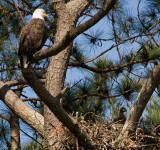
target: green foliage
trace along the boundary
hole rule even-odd
[[[17,49],[11,40],[7,41],[7,40],[0,46],[3,46],[3,51],[0,52],[0,59],[1,63],[0,70],[0,77],[2,81],[7,81],[18,78],[20,76],[17,73],[17,61],[18,63]]]
[[[122,61],[123,59],[122,63],[129,63],[130,61],[134,61],[132,60],[135,54],[133,51],[129,51],[131,52],[127,52],[124,56],[123,54]]]
[[[137,58],[138,59],[149,59],[153,58],[159,54],[159,49],[155,44],[151,43],[150,43],[144,47],[143,45],[142,48],[140,52],[138,53]]]
[[[105,108],[104,103],[105,105],[105,98],[99,98],[93,95],[98,92],[96,91],[94,82],[89,79],[84,82],[80,83],[75,87],[71,88],[65,95],[63,98],[63,106],[66,110],[69,113],[73,113],[71,114],[75,115],[77,111],[79,115],[85,115],[85,119],[87,120],[89,119],[93,121],[95,120],[95,115],[102,115],[103,111],[104,113]]]
[[[107,95],[108,95],[109,91],[109,85],[108,87],[109,82],[106,81],[108,81],[108,77],[109,76],[105,75],[94,74],[94,83],[92,79],[92,87],[96,93]]]
[[[94,62],[94,64],[95,68],[100,69],[107,69],[112,68],[119,65],[118,61],[117,63],[115,63],[111,60],[106,57],[103,57]],[[119,70],[108,72],[110,73],[101,73],[100,76],[106,76],[106,78],[112,77],[110,78],[115,77],[117,77],[122,71],[120,68]],[[98,73],[97,76],[99,76]]]
[[[119,111],[121,107],[121,104],[120,103],[112,105],[111,113],[112,119],[112,120],[118,116],[119,115]]]
[[[134,36],[135,24],[135,18],[133,14],[133,11],[132,13],[129,9],[129,11],[125,12],[124,17],[120,16],[114,16],[117,18],[119,25],[118,27],[117,25],[118,31],[119,35],[120,33],[119,39],[122,40],[127,38],[131,38],[132,36],[133,34]],[[124,13],[123,11],[122,13]]]
[[[10,149],[11,144],[10,141],[11,143],[10,139],[11,141],[10,136],[10,127],[8,123],[8,122],[1,118],[0,121],[0,146],[2,150],[3,148],[6,149]]]
[[[146,126],[149,127],[155,127],[160,124],[160,108],[159,97],[152,97],[150,103],[151,104],[147,107],[146,112],[147,110],[147,114],[145,118],[146,118],[145,121],[144,120]]]
[[[14,7],[11,7],[13,6],[7,4],[5,0],[2,0],[0,3],[0,10],[1,8],[0,15],[1,20],[0,29],[1,29],[0,32],[0,39],[3,38],[7,39],[11,34],[15,35],[14,34],[17,36],[20,31],[22,27],[22,24],[19,23],[19,15],[15,11]]]
[[[122,78],[121,78],[119,83],[116,88],[117,95],[118,94],[122,94],[125,99],[129,101],[133,98],[132,97],[133,93],[137,90],[134,89],[136,89],[136,85],[137,85],[135,80],[134,79],[126,78],[128,77],[124,77]]]
[[[95,62],[94,63],[95,67],[98,69],[112,68],[113,66],[113,62],[112,61],[107,59],[108,58],[102,57],[104,58],[99,59]]]
[[[132,50],[131,52],[127,52],[127,54],[123,55],[122,60],[123,65],[124,64],[129,63],[133,61],[134,61],[135,54]],[[135,65],[134,64],[132,65],[127,66],[127,69],[129,70],[127,70],[129,73],[135,69]]]
[[[79,46],[76,44],[75,44],[72,49],[72,54],[71,54],[75,60],[76,61],[83,63],[86,59],[83,53],[83,49],[82,51]]]
[[[25,145],[23,146],[23,150],[43,150],[41,149],[46,150],[48,149],[43,149],[41,145],[38,143],[31,141],[29,142]]]

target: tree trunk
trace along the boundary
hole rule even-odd
[[[57,31],[54,43],[55,45],[60,42],[65,35],[70,31],[72,31],[75,27],[78,18],[85,8],[89,6],[89,4],[93,2],[91,1],[84,0],[70,1],[69,3],[65,4],[65,3],[61,1],[53,0],[54,4],[57,14],[58,18],[57,23]],[[67,48],[63,50],[58,54],[57,55],[52,57],[48,68],[46,85],[47,89],[51,94],[51,95],[55,97],[59,93],[60,93],[63,87],[65,79],[68,62],[70,56],[70,52],[72,44],[70,44]],[[62,141],[60,141],[60,137],[64,136],[62,137],[68,136],[68,131],[64,127],[62,124],[49,109],[46,105],[45,107],[44,114],[45,122],[44,129],[45,133],[44,135],[50,149],[55,150],[60,143],[63,143],[63,139]],[[108,1],[108,3],[106,3],[106,6],[110,6],[108,10],[108,8],[104,11],[108,12],[112,7],[115,2]],[[95,20],[93,20],[93,23],[99,22],[97,21],[99,20],[95,18]],[[84,24],[83,28],[88,27],[86,26],[88,25]],[[58,142],[57,144],[57,140],[58,138]],[[105,14],[101,15],[104,16]],[[92,20],[91,23],[92,25]]]
[[[63,88],[64,83],[65,79],[68,62],[69,57],[70,55],[71,45],[64,50],[55,56],[51,58],[47,73],[47,80],[46,85],[48,90],[51,94],[51,95],[55,97],[56,95],[60,93]],[[57,149],[57,147],[60,142],[59,139],[57,144],[57,142],[55,142],[63,135],[61,134],[65,134],[65,131],[63,131],[63,127],[61,123],[48,108],[45,104],[44,116],[45,120],[44,130],[45,128],[45,138],[48,142],[48,146],[52,149]],[[61,40],[66,34],[70,29],[74,27],[74,25],[73,21],[76,18],[69,16],[71,15],[67,12],[66,11],[64,6],[61,2],[60,8],[64,11],[58,10],[57,32],[56,35],[55,43],[61,41]],[[51,121],[52,119],[52,124],[50,123]],[[71,17],[73,20],[70,19]]]
[[[20,146],[20,134],[19,121],[19,117],[12,112],[10,114],[10,121],[11,135],[11,150],[20,150],[21,149]]]
[[[58,18],[57,21],[57,28],[56,37],[54,43],[54,44],[59,43],[66,34],[74,28],[77,22],[77,19],[79,16],[88,5],[89,7],[89,2],[86,0],[77,0],[77,2],[73,1],[69,2],[71,3],[66,4],[63,2],[57,2],[57,0],[53,0],[57,13]],[[60,93],[63,88],[66,75],[66,72],[70,55],[72,44],[69,44],[69,46],[55,56],[52,57],[48,68],[47,75],[47,80],[46,85],[47,89],[51,94],[51,95],[55,97],[56,95]],[[60,142],[60,137],[65,137],[69,132],[48,108],[46,105],[45,108],[44,113],[45,123],[44,127],[45,131],[45,139],[47,140],[49,148],[55,150],[59,144],[59,143],[63,143],[63,141]],[[58,140],[59,138],[58,143],[57,142],[57,138]],[[51,125],[50,121],[51,122],[53,123]],[[72,39],[70,42],[72,43]],[[81,8],[78,7],[82,6],[81,7]]]
[[[19,150],[21,149],[20,144],[20,132],[19,121],[19,117],[11,111],[10,116],[10,121],[11,135],[11,150]],[[18,86],[17,91],[14,93],[16,93],[18,97],[20,97],[23,89],[23,86]]]
[[[69,54],[68,50],[70,50],[68,47],[67,49],[51,59],[51,62],[48,69],[47,84],[47,88],[50,93],[54,96],[58,96],[56,95],[62,90],[65,78],[66,73],[66,69],[69,55],[67,54]],[[44,122],[45,122],[44,126],[45,134],[44,133],[45,138],[48,142],[49,147],[52,147],[52,149],[56,149],[56,142],[58,138],[62,136],[62,134],[65,134],[61,130],[64,130],[60,127],[63,127],[61,123],[55,116],[48,108],[45,104],[44,114],[44,118],[45,118]],[[54,81],[52,82],[50,84],[50,81]],[[61,131],[62,132],[57,131],[59,130]],[[53,64],[51,63],[54,62]],[[52,121],[52,125],[51,123]],[[59,144],[58,142],[57,144]]]

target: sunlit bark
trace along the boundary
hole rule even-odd
[[[140,118],[141,117],[144,110],[147,104],[155,89],[160,83],[160,64],[158,64],[152,71],[149,76],[145,83],[144,84],[136,100],[133,105],[125,123],[121,132],[116,143],[117,146],[117,144],[119,145],[132,133],[134,133]]]

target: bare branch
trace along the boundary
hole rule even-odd
[[[88,29],[94,25],[99,21],[107,14],[108,14],[108,13],[113,7],[116,3],[116,0],[106,0],[103,6],[92,18],[78,26],[78,27],[71,31],[71,34],[72,36],[76,36]]]
[[[22,85],[27,85],[28,84],[26,80],[24,79],[20,79],[18,80],[12,80],[5,83],[7,85],[11,87],[13,86]],[[46,79],[41,79],[40,81],[41,83],[45,83]]]
[[[10,118],[8,118],[8,117],[1,114],[0,113],[0,117],[4,119],[9,122],[10,122]]]
[[[26,24],[24,19],[21,13],[21,12],[16,4],[14,0],[11,1],[15,4],[14,5],[18,12],[22,20],[24,25]]]
[[[69,87],[67,84],[67,87],[62,90],[56,97],[59,101],[67,91],[68,91]]]
[[[157,34],[160,30],[160,29],[159,29],[155,31],[150,34],[146,34],[134,36],[126,39],[114,45],[113,45],[109,48],[101,53],[95,57],[89,60],[85,61],[85,63],[87,63],[95,60],[109,51],[113,49],[113,48],[118,46],[128,41],[132,40],[136,38],[145,36],[152,35],[152,37],[156,35],[156,32]],[[148,41],[147,39],[147,42],[143,45],[145,46],[149,41],[150,40],[152,39],[150,37]],[[132,57],[134,58],[136,57]],[[133,60],[135,59],[131,59]]]
[[[37,101],[41,101],[41,99],[39,98],[25,98],[21,100],[25,102],[28,101],[34,101],[32,100]]]
[[[121,65],[122,59],[120,52],[118,43],[117,32],[115,26],[114,12],[112,8],[112,25],[114,36],[115,42],[117,46],[116,47],[118,55],[119,55],[120,63]]]
[[[35,139],[31,136],[25,132],[25,131],[20,128],[20,131],[23,132],[23,133],[34,141],[38,143],[38,144],[42,146],[42,145],[39,141]]]
[[[160,73],[160,64],[158,64],[153,70],[150,74],[148,78],[142,88],[136,100],[133,105],[125,123],[116,143],[117,145],[121,144],[123,138],[124,141],[125,140],[127,136],[134,132],[137,126],[139,120],[147,104],[155,89],[160,83],[159,77]]]
[[[19,98],[11,89],[10,91],[10,87],[2,82],[1,80],[0,82],[0,98],[14,113],[19,117],[33,128],[41,135],[43,136],[43,132],[44,118],[43,116],[34,110],[32,109],[27,105],[20,99]]]
[[[32,71],[31,72],[30,68],[29,68],[22,70],[23,74],[23,75],[30,85],[34,90],[36,93],[43,101],[54,114],[70,131],[72,133],[75,135],[84,147],[87,150],[93,149],[94,150],[95,148],[92,141],[79,125],[78,125],[76,121],[70,118],[70,117],[67,113],[62,107],[59,102],[59,100],[55,97],[52,96],[39,81]]]

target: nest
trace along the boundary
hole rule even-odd
[[[81,116],[81,119],[78,119],[78,122],[81,127],[85,130],[92,140],[95,145],[97,150],[101,150],[126,149],[145,149],[159,150],[160,148],[160,125],[153,129],[146,129],[144,130],[140,128],[137,128],[136,132],[125,140],[121,146],[122,147],[115,147],[115,142],[119,135],[123,127],[123,124],[116,123],[112,124],[107,123],[103,121],[94,123],[92,121],[88,121],[86,122]],[[57,141],[57,146],[54,148],[57,150],[84,150],[84,149],[79,143],[77,139],[70,133],[68,129],[67,129],[63,126],[60,127],[64,129],[65,129],[63,135]]]

